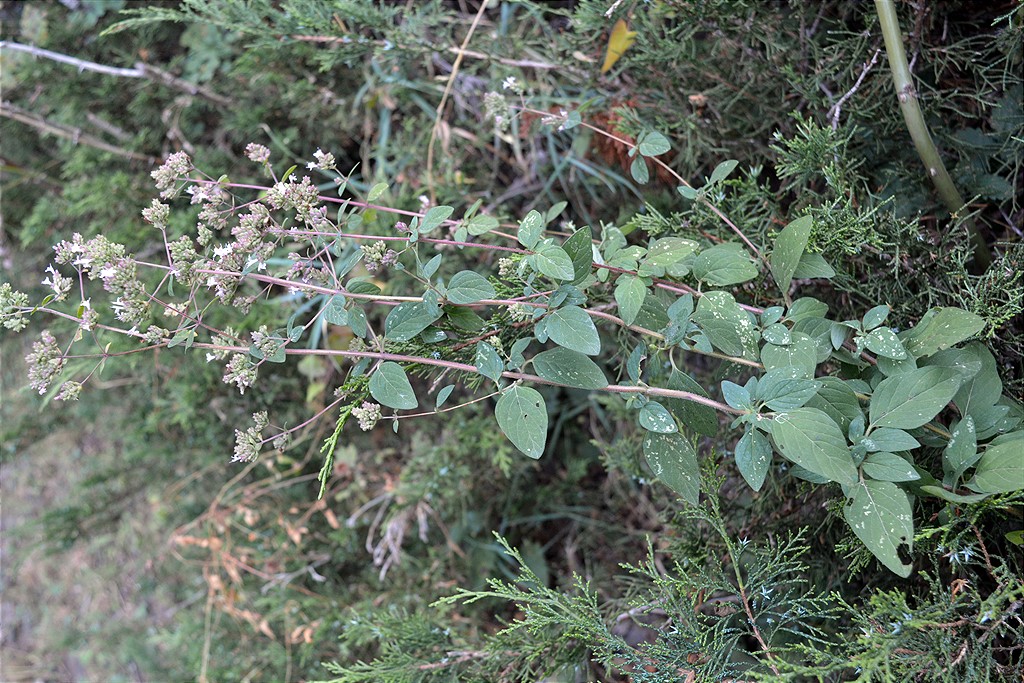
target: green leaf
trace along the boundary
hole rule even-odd
[[[913,540],[913,525],[910,502],[907,494],[893,483],[886,481],[867,480],[856,483],[851,497],[844,508],[844,516],[855,534],[882,564],[901,577],[909,577],[911,569],[911,555]]]
[[[972,360],[981,362],[981,369],[959,389],[953,399],[963,415],[973,415],[980,410],[993,405],[1000,399],[1002,392],[1002,383],[999,377],[995,359],[991,353],[983,344],[975,342],[960,349],[965,361]]]
[[[701,434],[713,436],[718,432],[718,416],[715,410],[709,406],[689,400],[662,396],[658,399],[668,407],[683,425]],[[669,376],[666,386],[670,389],[684,391],[709,399],[708,394],[703,387],[688,375],[674,369]]]
[[[777,415],[771,423],[771,433],[777,449],[784,457],[810,471],[845,485],[854,485],[858,479],[857,471],[848,449],[846,439],[838,425],[825,413],[816,409],[805,407]]]
[[[581,308],[577,306],[565,306],[554,311],[546,318],[547,326],[547,333],[550,339],[560,346],[589,355],[598,355],[601,349],[600,336],[590,316]]]
[[[862,466],[864,474],[876,480],[892,482],[902,482],[918,480],[920,476],[911,464],[896,454],[889,452],[876,452],[867,456]]]
[[[432,231],[450,217],[454,210],[452,206],[438,206],[430,209],[426,212],[419,227],[420,234],[426,234]]]
[[[960,385],[962,378],[954,371],[945,368],[925,367],[887,378],[880,383],[873,393],[869,410],[872,427],[894,427],[900,429],[911,429],[923,426],[938,414],[952,399]]]
[[[381,288],[374,283],[369,277],[357,277],[349,280],[345,285],[346,290],[354,294],[377,294],[381,292]]]
[[[411,340],[440,317],[440,312],[436,313],[428,308],[423,302],[403,302],[390,311],[385,320],[385,337],[391,340],[403,342]]]
[[[453,276],[448,284],[446,297],[452,304],[469,304],[488,299],[493,299],[496,293],[494,288],[489,281],[477,273],[469,270],[463,270]]]
[[[446,306],[442,309],[453,326],[459,329],[471,332],[479,331],[485,327],[486,321],[469,308],[458,306]]]
[[[590,275],[593,264],[593,253],[591,232],[589,226],[579,229],[563,243],[562,247],[569,256],[573,265],[573,283],[578,283]]]
[[[794,301],[786,314],[786,318],[795,323],[808,318],[824,318],[828,312],[828,306],[824,303],[812,297],[803,297]]]
[[[937,485],[926,485],[920,487],[920,491],[930,495],[953,503],[970,504],[979,502],[987,498],[989,494],[982,493],[978,494],[958,494],[947,490]]]
[[[339,325],[347,325],[349,317],[348,312],[345,308],[346,299],[341,295],[336,295],[331,297],[327,304],[323,308],[323,318],[328,324]]]
[[[667,268],[681,261],[696,251],[699,245],[696,241],[675,237],[665,237],[657,240],[649,248],[646,255],[643,259],[644,264],[660,268]]]
[[[906,359],[908,355],[902,344],[889,327],[878,327],[865,337],[864,341],[866,348],[879,355],[896,360]]]
[[[541,394],[532,388],[513,385],[499,396],[495,409],[495,416],[501,430],[516,447],[530,458],[537,459],[543,455],[547,436],[548,416],[544,400]]]
[[[757,267],[753,264],[743,246],[735,243],[724,243],[712,247],[701,252],[693,263],[692,270],[694,276],[699,280],[717,286],[727,286],[746,282],[758,276]]]
[[[544,221],[542,216],[537,210],[532,210],[521,220],[518,231],[518,240],[522,245],[528,249],[533,249],[540,239],[544,226]]]
[[[479,373],[484,376],[496,382],[499,380],[504,370],[504,363],[493,346],[485,341],[478,341],[476,347],[475,364]]]
[[[678,427],[670,412],[660,403],[655,401],[649,401],[640,409],[639,416],[639,422],[642,427],[649,431],[662,434],[669,433],[673,433],[678,431]]]
[[[677,187],[677,190],[682,197],[688,200],[694,201],[699,195],[699,191],[697,189],[690,186],[683,185]]]
[[[644,134],[638,146],[638,150],[640,154],[646,157],[658,156],[671,150],[671,145],[665,136],[655,130]]]
[[[878,305],[867,311],[863,317],[862,325],[865,330],[872,330],[882,324],[888,316],[891,308],[887,305]]]
[[[389,185],[385,181],[374,185],[370,190],[367,196],[367,201],[372,202],[381,197],[388,189]]]
[[[796,268],[792,276],[795,279],[812,279],[817,278],[830,279],[836,275],[836,271],[832,268],[821,254],[817,253],[810,253],[805,251],[801,256]]]
[[[727,160],[718,164],[712,173],[709,179],[709,184],[715,184],[724,180],[730,175],[739,163],[737,160]]]
[[[985,325],[985,320],[979,316],[959,308],[947,307],[938,307],[928,311],[916,326],[900,335],[907,350],[918,358],[932,355],[941,350],[949,348],[980,333]]]
[[[756,429],[748,427],[744,435],[736,445],[735,456],[737,467],[747,483],[755,491],[759,491],[762,487],[772,459],[772,450],[768,439]]]
[[[761,348],[761,361],[767,371],[779,368],[795,368],[798,372],[798,376],[809,378],[813,377],[816,367],[817,344],[811,338],[804,334],[796,332],[791,332],[791,344],[784,346],[779,346],[767,344]]]
[[[535,258],[536,267],[543,274],[558,280],[573,280],[575,276],[574,266],[572,260],[562,247],[551,244],[544,244],[537,247]]]
[[[647,184],[649,180],[649,172],[645,158],[638,155],[632,160],[630,167],[630,174],[635,181],[640,184]]]
[[[481,214],[473,217],[466,223],[466,229],[470,235],[478,236],[490,232],[499,226],[499,221],[494,217]]]
[[[424,264],[418,268],[420,276],[426,279],[430,279],[437,271],[440,266],[442,259],[442,254],[437,254]]]
[[[653,473],[691,505],[699,504],[700,484],[700,470],[696,453],[688,440],[678,433],[661,434],[648,432],[643,443],[644,455]]]
[[[378,403],[397,410],[414,409],[419,405],[412,387],[402,366],[394,362],[386,361],[379,366],[377,370],[370,378],[369,387],[371,395]]]
[[[852,421],[859,417],[863,417],[856,394],[848,384],[839,378],[831,377],[823,377],[818,380],[823,384],[816,394],[806,405],[823,411],[845,430],[849,428]]]
[[[989,494],[1010,492],[1024,489],[1024,437],[1024,429],[998,437],[989,444],[978,462],[974,477],[966,486],[974,491]]]
[[[726,380],[721,382],[721,388],[723,397],[728,404],[732,407],[741,410],[748,410],[752,409],[750,392],[747,388],[730,381]]]
[[[517,370],[522,368],[525,363],[525,359],[523,353],[532,341],[531,337],[524,337],[514,342],[510,350],[508,366],[512,369]]]
[[[960,420],[951,431],[951,437],[943,453],[944,483],[950,486],[955,486],[965,471],[977,462],[980,456],[977,450],[977,436],[974,419],[969,415]]]
[[[556,348],[541,353],[534,357],[532,361],[535,372],[544,379],[568,386],[583,389],[600,389],[607,387],[609,383],[604,373],[598,365],[586,355],[566,348]]]
[[[765,328],[762,332],[762,338],[769,343],[774,345],[783,346],[789,345],[792,341],[790,331],[788,327],[781,323],[774,323]]]
[[[438,392],[435,403],[435,409],[440,409],[446,402],[454,390],[456,385],[452,384],[444,387]]]
[[[807,245],[813,225],[813,220],[811,216],[803,216],[791,222],[782,230],[777,238],[769,261],[772,274],[781,291],[788,292],[792,279]]]
[[[647,293],[647,285],[642,279],[633,275],[625,274],[619,276],[614,293],[615,299],[621,316],[624,321],[628,325],[633,323],[642,306]]]
[[[755,398],[765,402],[768,408],[774,411],[787,411],[802,407],[815,395],[822,386],[821,382],[800,377],[801,370],[791,367],[771,369],[759,380]]]
[[[874,430],[867,436],[861,442],[869,453],[880,451],[895,452],[912,450],[922,446],[915,438],[903,430],[883,427]]]
[[[748,349],[756,346],[757,330],[749,315],[738,306],[730,293],[721,291],[711,291],[701,297],[691,319],[707,337],[712,345],[727,355],[734,356],[743,356]]]

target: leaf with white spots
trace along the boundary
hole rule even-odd
[[[870,435],[861,440],[868,453],[882,451],[893,452],[914,450],[922,445],[906,431],[884,427],[873,430]]]
[[[369,388],[371,396],[381,404],[397,410],[414,409],[419,405],[412,387],[403,368],[395,362],[388,361],[381,364],[370,379]]]
[[[980,333],[985,325],[985,320],[977,315],[961,309],[952,307],[940,307],[932,309],[925,314],[916,326],[901,335],[904,345],[909,352],[919,358],[927,356],[966,340]]]
[[[759,335],[753,320],[747,312],[740,308],[731,294],[721,291],[711,291],[702,296],[691,319],[700,329],[715,348],[728,355],[749,357],[756,353],[756,345]]]
[[[756,429],[748,428],[746,432],[736,445],[735,456],[737,467],[747,483],[754,491],[759,491],[762,487],[772,459],[772,450],[768,439]]]
[[[953,370],[934,367],[925,367],[896,375],[883,380],[873,392],[869,411],[872,427],[893,427],[899,429],[911,429],[923,426],[938,414],[953,398],[961,384],[961,377]]]
[[[881,356],[897,360],[905,359],[908,355],[902,344],[889,327],[880,327],[875,329],[865,337],[865,346],[871,351]]]
[[[805,407],[777,415],[771,423],[771,434],[777,449],[782,456],[810,471],[845,485],[855,484],[859,478],[847,445],[846,439],[839,427],[826,413],[816,409]]]
[[[907,460],[891,452],[876,452],[867,456],[862,466],[865,475],[876,480],[896,482],[914,481],[920,479],[920,475]]]
[[[600,367],[586,355],[569,349],[559,347],[541,353],[534,357],[532,361],[536,373],[541,377],[550,381],[577,388],[586,389],[600,389],[608,386],[609,382]]]
[[[943,453],[944,483],[953,487],[966,470],[977,462],[980,456],[977,450],[977,433],[974,419],[969,415],[957,423],[951,430],[951,437]]]
[[[693,275],[699,280],[715,286],[726,286],[743,283],[757,277],[758,270],[741,244],[733,243],[724,243],[712,247],[701,252],[694,262],[692,268]]]
[[[699,504],[700,482],[700,469],[696,453],[688,440],[678,433],[661,434],[649,432],[643,442],[644,455],[654,474],[692,505]]]
[[[844,516],[855,534],[882,564],[901,577],[909,577],[912,568],[913,526],[910,501],[907,494],[893,483],[868,479],[857,483],[844,509]]]
[[[813,377],[815,371],[817,354],[815,341],[803,333],[791,332],[791,343],[785,346],[779,346],[772,344],[765,344],[761,350],[761,361],[767,370],[782,368],[793,368],[799,371],[798,376],[809,378]]]
[[[475,364],[479,373],[484,376],[496,382],[500,379],[504,369],[504,363],[494,347],[485,341],[481,341],[476,344]]]
[[[519,242],[528,249],[533,249],[539,240],[543,231],[544,225],[544,220],[541,214],[535,210],[531,210],[523,219],[519,226],[517,236]]]
[[[966,486],[972,490],[981,493],[1005,493],[1024,489],[1024,429],[999,436],[989,444],[978,462],[974,477]]]
[[[541,394],[532,388],[514,385],[502,393],[495,407],[495,416],[501,430],[517,448],[531,458],[538,459],[543,455],[547,435],[548,417],[544,400]]]
[[[639,415],[639,423],[645,429],[652,432],[663,434],[670,433],[674,433],[678,431],[678,427],[674,419],[671,414],[662,404],[655,401],[650,401],[641,408]]]

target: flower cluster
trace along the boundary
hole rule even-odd
[[[153,199],[150,206],[142,210],[142,216],[144,220],[152,225],[156,228],[163,230],[167,227],[170,209],[169,205],[162,203],[155,199]]]
[[[309,177],[305,176],[297,183],[293,175],[288,182],[278,182],[266,192],[266,202],[275,210],[285,210],[294,209],[303,221],[309,221],[311,212],[318,204],[319,195],[317,187],[312,183]]]
[[[28,368],[30,386],[40,394],[44,394],[50,385],[62,372],[66,362],[62,352],[58,346],[55,338],[47,329],[41,333],[41,340],[33,343],[32,350],[25,358]]]
[[[28,324],[22,309],[28,308],[29,299],[27,294],[14,290],[9,283],[1,283],[0,288],[0,321],[4,327],[15,332],[21,332]]]
[[[78,401],[82,388],[82,384],[79,382],[71,380],[63,383],[55,398],[58,401]]]
[[[368,245],[362,245],[361,249],[363,253],[363,260],[366,270],[371,273],[375,272],[381,267],[393,266],[398,260],[398,254],[395,250],[388,249],[384,241],[377,241]]]
[[[312,170],[316,169],[323,170],[332,170],[336,168],[336,161],[333,154],[324,152],[318,148],[314,154],[315,162],[309,162],[307,165],[307,169]]]
[[[255,459],[261,450],[263,440],[261,434],[262,430],[270,423],[267,411],[260,411],[252,415],[254,424],[243,432],[237,429],[235,431],[235,444],[232,462],[247,462]]]
[[[508,314],[510,319],[515,322],[524,322],[532,318],[532,312],[531,308],[523,304],[517,303],[508,307]]]
[[[380,405],[372,402],[364,401],[360,407],[353,408],[351,413],[353,417],[357,417],[359,428],[364,431],[369,431],[373,429],[376,424],[381,418],[382,414]]]
[[[63,276],[55,269],[53,265],[49,265],[46,270],[49,275],[43,280],[41,284],[49,286],[53,291],[54,300],[59,301],[65,300],[73,284],[73,279]]]
[[[237,353],[231,357],[225,368],[225,373],[222,380],[225,384],[235,384],[239,390],[240,394],[244,394],[246,388],[253,386],[257,378],[258,372],[258,366],[252,362],[247,354]]]
[[[511,110],[504,96],[500,93],[492,91],[484,94],[484,107],[485,117],[494,120],[496,131],[500,133],[508,130],[512,116],[511,115]]]
[[[246,157],[253,162],[261,164],[267,164],[269,161],[271,151],[266,146],[255,143],[249,143],[246,147],[244,152]]]
[[[111,305],[118,319],[130,325],[139,325],[149,311],[149,297],[143,284],[136,277],[136,263],[125,255],[125,246],[112,242],[101,235],[86,241],[76,232],[70,241],[62,241],[55,246],[57,264],[72,264],[91,279],[101,279],[105,290],[117,296]]]
[[[161,197],[170,198],[176,194],[175,184],[178,178],[186,175],[193,167],[191,160],[185,152],[178,152],[168,157],[164,164],[150,174],[155,179],[157,189],[161,190]]]
[[[264,358],[270,358],[279,353],[287,340],[272,335],[266,325],[262,325],[259,330],[250,334],[253,345]]]

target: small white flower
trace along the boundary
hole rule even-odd
[[[502,86],[504,90],[512,89],[516,89],[516,79],[512,76],[508,76],[503,82]]]
[[[101,269],[100,274],[99,273],[101,279],[107,279],[113,277],[117,272],[114,267],[108,267]]]
[[[228,244],[223,246],[214,248],[214,255],[218,258],[222,258],[226,256],[231,254],[234,250],[234,244]]]

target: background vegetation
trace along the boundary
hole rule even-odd
[[[1023,494],[1013,491],[979,502],[917,498],[914,572],[904,580],[880,567],[845,526],[836,493],[794,477],[777,458],[760,492],[747,487],[734,461],[737,433],[715,419],[695,431],[705,483],[700,507],[683,502],[647,466],[634,413],[622,399],[576,388],[545,391],[551,420],[544,457],[528,460],[494,427],[492,400],[366,433],[346,427],[320,499],[321,446],[334,417],[302,430],[287,451],[265,450],[255,462],[230,464],[235,430],[263,409],[280,425],[298,425],[328,405],[346,377],[342,366],[317,355],[279,365],[242,397],[201,354],[170,347],[123,357],[91,380],[78,404],[53,402],[24,387],[29,338],[2,331],[4,680],[420,681],[583,680],[1018,680],[1024,639]],[[761,250],[800,215],[814,218],[808,246],[836,269],[835,278],[813,286],[836,320],[859,319],[876,303],[891,306],[888,325],[907,329],[933,306],[959,306],[985,320],[978,339],[991,350],[1005,393],[1018,398],[1024,388],[1021,243],[1024,121],[1021,63],[1024,10],[1019,3],[898,3],[897,8],[926,119],[970,211],[952,216],[943,208],[911,144],[896,102],[874,6],[856,2],[497,2],[481,11],[476,1],[376,2],[357,0],[126,2],[97,0],[0,4],[5,40],[139,73],[136,77],[101,73],[3,47],[3,223],[0,234],[0,279],[42,301],[52,245],[77,233],[125,244],[141,258],[159,258],[164,242],[139,216],[156,194],[150,172],[173,152],[186,151],[198,168],[241,184],[269,182],[243,151],[251,141],[269,147],[277,171],[312,161],[315,148],[333,153],[354,197],[386,181],[386,206],[416,212],[427,202],[496,217],[512,232],[526,212],[566,204],[549,227],[564,237],[580,226],[619,227],[634,245],[653,237],[685,237],[711,243],[736,237],[707,207],[681,198],[668,171],[644,160],[651,182],[637,183],[629,146],[656,130],[672,144],[667,166],[707,193]],[[257,301],[245,315],[245,329],[281,323],[301,300]],[[701,356],[687,356],[685,370],[718,400],[725,367]],[[636,39],[606,73],[601,68],[616,20],[626,20]],[[197,210],[177,206],[166,229],[168,241],[194,232]],[[446,268],[494,269],[492,257],[451,252]],[[745,304],[767,307],[776,295],[758,280],[742,288]],[[390,235],[395,217],[367,210],[362,231]],[[405,294],[394,274],[356,270],[393,294]],[[972,259],[971,225],[993,255],[987,269]],[[735,596],[753,596],[761,621],[753,629]],[[564,131],[542,120],[578,112],[583,124]],[[310,343],[346,349],[352,338],[336,332]],[[532,111],[495,111],[489,91]],[[737,160],[734,173],[708,184],[722,160]],[[769,633],[776,659],[762,657],[761,633]],[[324,193],[334,186],[330,174],[313,174]]]

